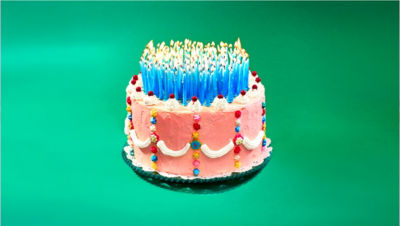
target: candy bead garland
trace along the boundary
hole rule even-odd
[[[262,150],[265,150],[266,148],[267,143],[266,136],[266,121],[265,112],[266,114],[265,106],[265,102],[262,102],[262,129],[264,131],[264,135],[262,143]]]
[[[235,112],[235,119],[236,117],[235,126],[236,124],[235,130],[236,134],[233,140],[234,144],[235,144],[234,151],[234,167],[236,168],[240,168],[241,163],[240,162],[240,156],[239,154],[241,150],[240,145],[242,144],[243,140],[243,136],[239,133],[240,131],[240,124],[241,110],[240,112],[239,110]]]
[[[157,147],[156,145],[159,140],[159,137],[156,132],[156,125],[155,125],[157,122],[156,118],[157,116],[157,111],[154,109],[153,108],[150,112],[150,121],[152,125],[150,127],[151,132],[150,137],[151,143],[153,143],[153,145],[150,149],[153,154],[152,154],[151,158],[152,164],[152,168],[155,170],[157,170],[157,164],[158,158],[156,154],[157,154]]]
[[[131,106],[132,102],[130,97],[128,96],[126,99],[126,103],[127,105],[126,109],[128,113],[129,127],[130,131],[131,130],[134,128],[132,120],[132,111]],[[131,139],[129,135],[127,137],[129,141]],[[133,150],[130,153],[132,157],[133,155]]]
[[[198,129],[199,131],[201,127],[199,123],[200,119],[200,115],[196,114],[194,114],[193,119],[194,123],[193,124],[194,133],[193,131],[192,138],[191,147],[194,151],[192,157],[193,155],[193,166],[195,167],[193,171],[193,175],[196,176],[198,176],[200,172],[201,171],[197,168],[200,164],[199,157],[200,159],[200,154],[199,150],[201,146],[201,142],[199,140],[199,134]],[[191,98],[194,99],[196,98]]]

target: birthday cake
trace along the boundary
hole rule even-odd
[[[162,43],[154,46],[151,40],[144,50],[140,62],[140,72],[132,77],[126,89],[126,95],[127,115],[125,121],[125,132],[127,136],[127,144],[124,148],[124,155],[131,165],[137,167],[146,172],[151,172],[166,178],[175,177],[185,180],[219,178],[247,172],[262,164],[269,157],[272,150],[270,146],[270,139],[266,137],[265,90],[257,73],[249,70],[249,57],[246,51],[241,46],[240,40],[236,41],[233,45],[222,42],[217,46],[214,42],[204,45],[200,42],[184,41],[172,41],[168,44]]]

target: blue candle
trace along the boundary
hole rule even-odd
[[[185,107],[187,104],[187,99],[188,99],[187,95],[188,83],[187,81],[188,77],[186,73],[183,73],[183,82],[182,80],[183,86],[182,99],[182,103]]]

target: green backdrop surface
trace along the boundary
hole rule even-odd
[[[160,3],[148,2],[2,2],[1,129],[2,224],[7,225],[274,225],[398,225],[398,135],[398,83],[398,2],[234,2]],[[125,138],[123,131],[125,112],[125,88],[131,76],[139,70],[138,60],[148,40],[161,41],[191,39],[206,42],[214,40],[233,42],[241,37],[243,47],[250,53],[251,68],[259,72],[266,87],[268,135],[272,140],[274,155],[268,166],[258,175],[246,184],[218,194],[189,194],[163,189],[143,181],[124,164],[120,154]]]

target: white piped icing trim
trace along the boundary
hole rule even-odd
[[[234,144],[231,139],[228,144],[221,148],[222,149],[214,150],[210,149],[206,144],[201,144],[201,150],[207,157],[211,158],[215,158],[222,157],[234,148]],[[166,155],[174,157],[179,157],[184,155],[190,148],[190,144],[188,142],[181,150],[172,150],[168,148],[163,140],[159,140],[157,143],[157,147],[160,148],[161,152]],[[257,148],[262,141],[264,136],[264,131],[260,131],[255,139],[251,140],[245,136],[242,143],[246,149],[251,150]],[[138,139],[134,130],[130,130],[130,135],[132,139],[134,145],[138,146],[140,148],[144,148],[148,147],[151,143],[150,137],[143,141]],[[271,142],[269,138],[267,138],[267,148]]]
[[[170,149],[166,146],[164,141],[161,140],[157,142],[157,146],[161,151],[164,155],[166,155],[174,157],[179,157],[184,155],[189,150],[190,146],[190,144],[188,143],[181,149],[177,151],[172,150]]]
[[[245,137],[244,136],[243,145],[249,150],[255,149],[260,143],[261,143],[264,136],[264,131],[260,131],[255,139],[251,140],[249,138]]]
[[[144,141],[142,141],[138,139],[134,130],[131,130],[130,133],[130,135],[134,144],[135,145],[139,147],[140,148],[145,148],[149,146],[151,142],[150,138],[148,138]]]
[[[202,144],[201,147],[201,151],[208,157],[212,158],[216,158],[221,157],[226,154],[235,147],[232,141],[229,142],[229,143],[222,148],[218,150],[211,150],[206,144]]]

